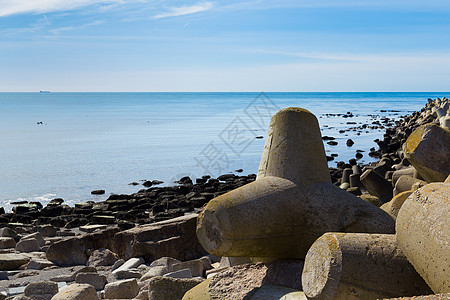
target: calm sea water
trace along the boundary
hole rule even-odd
[[[256,173],[271,115],[279,109],[294,106],[305,108],[316,114],[322,127],[322,134],[337,137],[338,147],[326,146],[328,153],[339,153],[338,160],[347,160],[354,156],[356,149],[367,150],[375,145],[373,139],[383,136],[381,131],[370,131],[358,137],[354,133],[338,134],[339,130],[348,126],[347,121],[361,123],[373,121],[369,115],[396,117],[420,109],[429,98],[448,96],[447,93],[204,93],[0,93],[0,207],[11,208],[10,202],[19,200],[40,201],[44,204],[56,197],[60,197],[70,204],[90,200],[105,200],[110,193],[133,193],[143,186],[129,186],[132,181],[159,179],[167,185],[185,175],[196,177],[207,174],[215,176],[242,168],[245,174]],[[327,113],[345,113],[349,111],[356,116],[351,119],[324,116]],[[106,189],[106,196],[93,196],[89,192],[95,189]],[[345,146],[346,138],[352,138],[356,144],[350,148]],[[380,112],[380,110],[395,110],[399,112]],[[370,161],[366,154],[362,161]]]

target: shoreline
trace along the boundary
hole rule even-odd
[[[152,263],[165,256],[173,257],[180,264],[203,260],[200,264],[206,267],[196,276],[192,272],[191,277],[203,277],[219,272],[220,268],[236,266],[230,262],[226,265],[218,258],[208,254],[200,245],[195,235],[196,214],[212,199],[256,180],[256,174],[243,175],[225,174],[214,178],[206,175],[200,178],[193,179],[186,176],[178,180],[178,185],[167,187],[158,187],[158,182],[147,181],[147,187],[131,194],[112,194],[106,200],[98,202],[90,201],[76,204],[72,207],[65,205],[63,199],[57,198],[50,201],[45,207],[39,203],[29,203],[17,204],[11,213],[0,214],[0,229],[2,237],[7,238],[13,247],[1,247],[0,255],[15,254],[16,265],[0,271],[0,289],[8,290],[10,296],[20,295],[25,292],[25,287],[36,282],[48,281],[59,282],[61,288],[75,281],[76,274],[85,272],[89,266],[95,266],[95,279],[103,278],[104,286],[96,291],[99,296],[105,295],[105,283],[112,284],[125,280],[134,280],[141,294],[147,295],[151,279],[136,281],[153,270]],[[392,197],[375,196],[361,184],[365,173],[373,171],[386,180],[392,180],[395,171],[411,165],[402,152],[402,146],[414,129],[423,124],[436,121],[436,117],[431,114],[423,118],[419,116],[423,109],[396,121],[385,119],[372,125],[360,126],[361,132],[369,126],[378,126],[383,129],[382,139],[374,140],[378,147],[360,152],[355,147],[355,153],[363,153],[379,160],[366,164],[358,164],[358,158],[338,162],[336,168],[329,168],[332,184],[378,207],[388,203]],[[129,272],[119,276],[113,272],[116,261],[122,260],[121,264],[142,257],[137,265],[124,270]],[[111,249],[116,253],[111,263],[97,265],[91,262],[94,254],[106,257]],[[333,137],[321,135],[324,144],[334,141]],[[327,160],[337,159],[331,155],[327,152]],[[70,249],[71,254],[64,253],[65,249]],[[76,283],[87,283],[80,279]]]

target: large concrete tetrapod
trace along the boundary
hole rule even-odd
[[[326,233],[314,242],[306,257],[302,277],[303,289],[308,299],[321,300],[340,300],[375,299],[430,294],[431,290],[398,247],[395,235],[386,234],[336,233]]]
[[[419,189],[411,194],[406,200],[398,213],[396,226],[397,232],[397,238],[400,248],[417,271],[425,280],[435,293],[450,293],[450,184],[446,183],[431,183]]]
[[[210,253],[220,256],[254,257],[263,258],[304,258],[309,248],[315,240],[325,232],[333,231],[380,233],[394,233],[394,220],[387,213],[357,197],[331,184],[323,144],[317,119],[309,111],[297,108],[288,108],[280,111],[272,118],[256,181],[211,200],[198,217],[197,235],[202,246]]]

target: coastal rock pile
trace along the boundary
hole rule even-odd
[[[370,299],[450,293],[449,266],[449,221],[450,168],[448,99],[429,100],[425,108],[396,122],[395,127],[388,127],[382,140],[376,140],[379,150],[372,149],[371,156],[380,158],[379,162],[366,165],[358,164],[358,156],[348,162],[339,162],[336,168],[328,168],[322,139],[316,118],[308,111],[296,108],[283,109],[273,117],[264,149],[258,175],[241,176],[228,174],[213,178],[206,176],[194,180],[184,176],[174,187],[154,187],[159,181],[145,181],[146,188],[130,195],[112,195],[103,202],[83,202],[71,207],[65,205],[63,199],[54,199],[44,207],[40,202],[16,203],[12,213],[0,213],[0,299],[215,299]],[[433,295],[430,299],[442,299]]]
[[[429,101],[422,111],[406,117],[393,128],[387,129],[383,141],[377,140],[381,161],[360,168],[353,159],[344,167],[341,180],[331,185],[323,166],[326,161],[317,121],[312,114],[304,110],[293,108],[281,110],[272,119],[256,181],[211,200],[198,217],[197,233],[200,243],[212,255],[249,257],[254,263],[245,268],[257,267],[258,261],[279,261],[285,259],[304,259],[303,271],[291,276],[302,277],[303,287],[296,291],[288,290],[274,299],[372,299],[445,293],[450,293],[450,220],[450,177],[450,132],[447,125],[449,101],[444,98]],[[183,299],[241,299],[226,296],[235,291],[224,291],[218,295],[215,289],[216,283],[212,280],[204,282],[187,293]],[[277,290],[264,280],[245,293],[246,299],[253,299],[259,289]],[[337,186],[361,197],[341,196]],[[369,199],[373,203],[384,203],[381,209],[364,201]]]

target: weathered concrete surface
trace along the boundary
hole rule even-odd
[[[394,196],[400,193],[405,191],[414,190],[426,185],[428,183],[424,181],[407,175],[403,175],[398,178],[398,179],[395,185],[394,192]]]
[[[398,194],[394,197],[391,201],[384,204],[380,207],[382,209],[392,216],[395,220],[397,217],[398,213],[400,210],[403,204],[406,200],[413,192],[414,191],[406,191]]]
[[[207,253],[198,242],[196,234],[196,224],[197,214],[191,214],[169,220],[155,223],[148,225],[138,226],[128,230],[117,233],[114,238],[115,251],[121,258],[128,259],[132,257],[142,257],[147,261],[152,261],[159,258],[167,256],[183,261],[197,258]]]
[[[276,113],[272,118],[269,128],[258,171],[257,180],[269,176],[284,178],[291,181],[300,187],[304,187],[308,186],[312,183],[323,182],[331,182],[329,171],[322,139],[318,122],[316,117],[310,112],[306,110],[298,108],[286,108]]]
[[[53,296],[52,300],[97,300],[98,298],[97,294],[93,286],[89,284],[72,284],[64,287],[60,289],[58,293],[54,296]]]
[[[200,242],[209,253],[219,256],[253,257],[264,258],[304,258],[309,247],[319,236],[328,231],[383,233],[394,233],[394,220],[387,213],[355,196],[348,193],[331,184],[318,123],[314,115],[305,110],[290,108],[278,112],[272,119],[266,144],[262,157],[257,180],[211,200],[198,217],[197,234]]]
[[[406,156],[411,163],[417,170],[422,177],[428,182],[444,181],[450,173],[450,130],[435,125],[427,124],[419,127],[409,136],[403,147]]]
[[[425,280],[435,293],[450,293],[450,196],[450,184],[442,183],[431,183],[410,195],[403,205],[398,215],[396,226],[398,243],[400,248],[417,271]]]
[[[248,300],[262,300],[267,299],[267,300],[271,299],[282,300],[307,300],[307,299],[304,293],[300,291],[282,286],[276,285],[265,285],[258,289]]]
[[[377,173],[373,169],[368,169],[361,175],[360,179],[362,184],[369,193],[377,197],[384,203],[385,203],[391,200],[393,195],[393,192],[391,183]]]
[[[309,299],[374,299],[386,297],[410,296],[424,294],[429,294],[431,290],[398,248],[395,235],[377,234],[343,233],[326,233],[317,240],[309,250],[305,260],[305,265],[302,276],[303,290]]]

